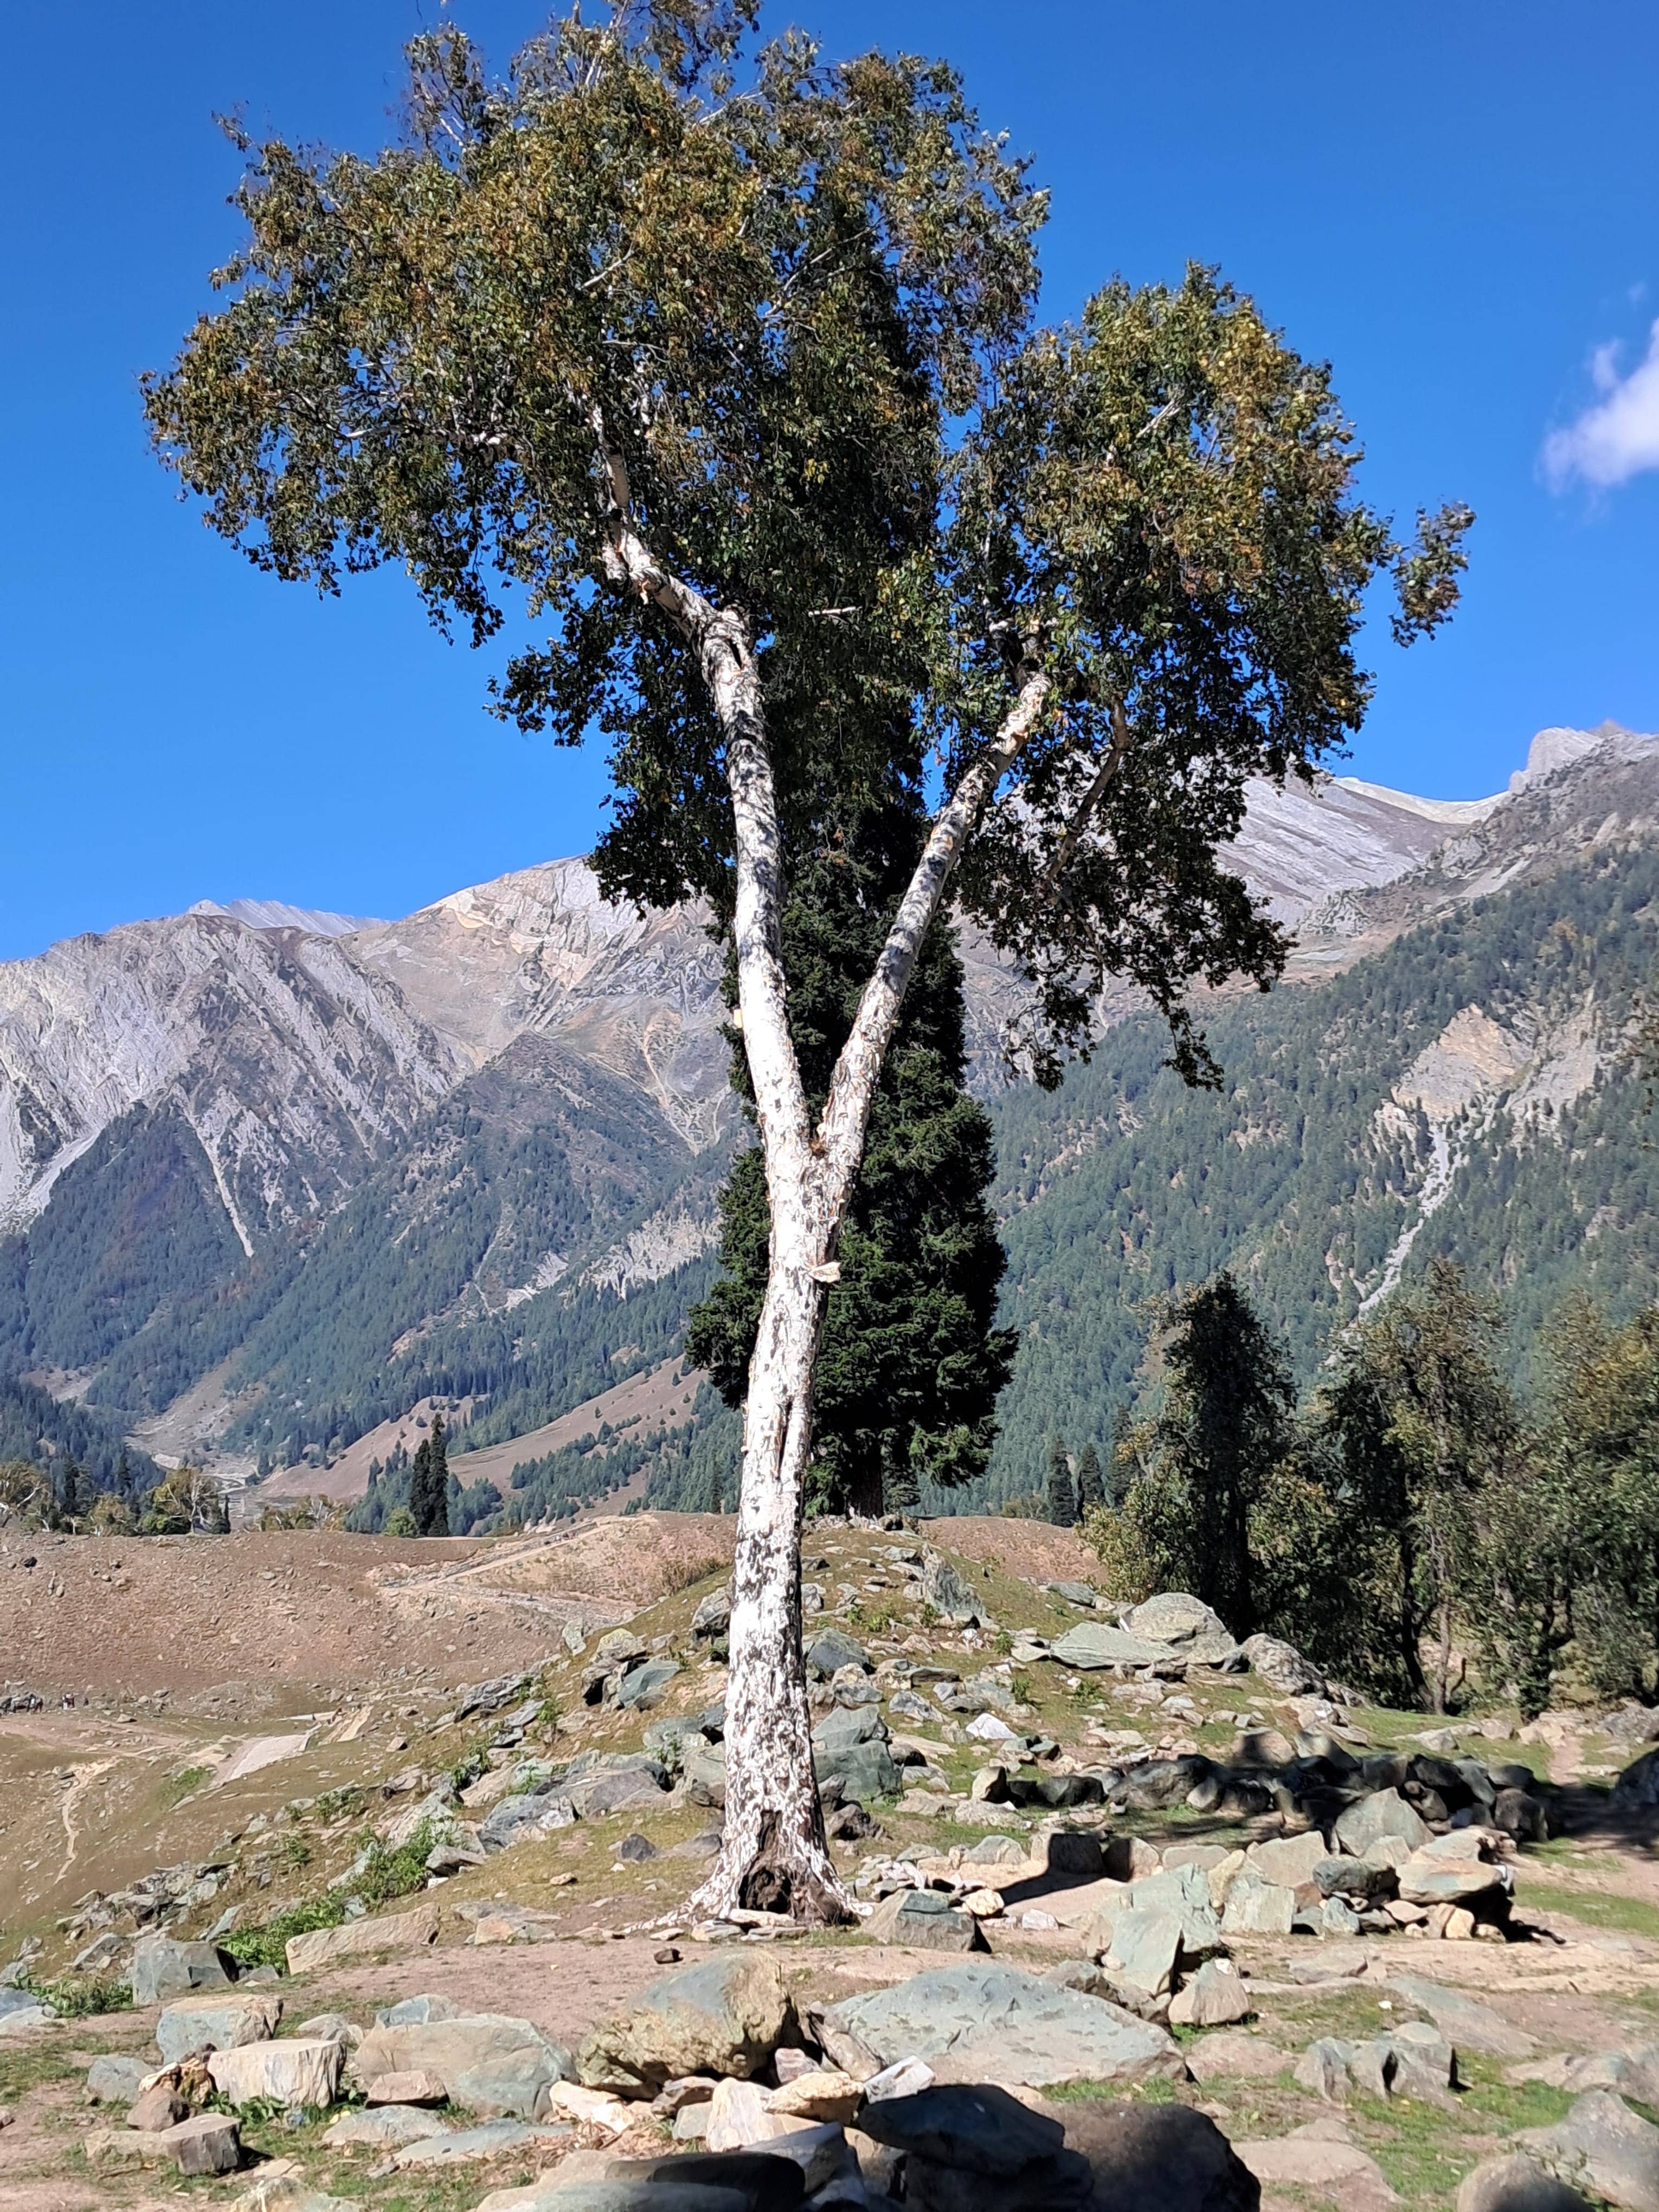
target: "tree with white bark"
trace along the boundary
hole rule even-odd
[[[1086,1038],[1103,981],[1127,977],[1169,1016],[1176,1061],[1192,1080],[1217,1079],[1187,1004],[1193,984],[1273,981],[1286,941],[1225,864],[1250,777],[1304,776],[1360,722],[1370,688],[1354,654],[1368,586],[1392,572],[1401,638],[1432,629],[1454,605],[1465,510],[1424,518],[1408,545],[1355,492],[1357,453],[1323,369],[1291,352],[1249,301],[1199,268],[1173,289],[1106,284],[1074,327],[1032,328],[1043,196],[973,116],[946,65],[874,53],[832,67],[799,34],[750,52],[757,0],[639,0],[555,26],[495,84],[455,31],[414,42],[405,137],[373,160],[252,144],[239,203],[249,234],[172,370],[146,381],[152,434],[213,526],[276,574],[336,590],[347,571],[401,562],[436,621],[492,638],[515,585],[542,641],[513,656],[495,696],[498,711],[566,744],[609,738],[616,811],[594,858],[604,889],[644,904],[702,896],[729,936],[771,1215],[770,1268],[749,1381],[731,1620],[725,1843],[696,1907],[769,1906],[826,1921],[850,1910],[824,1844],[800,1650],[799,1559],[815,1352],[875,1089],[923,939],[950,899],[1030,981],[1010,1051],[1044,1081]],[[848,811],[898,798],[934,803],[929,832],[816,1115],[792,1049],[779,919],[794,856],[821,852]]]

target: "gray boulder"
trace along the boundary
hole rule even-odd
[[[232,1979],[222,1956],[214,1945],[205,1941],[179,1942],[159,1934],[142,1937],[136,1948],[131,1970],[131,1984],[134,2004],[142,2007],[196,1990],[229,1988]]]
[[[877,1798],[896,1796],[902,1787],[902,1774],[885,1742],[872,1741],[842,1745],[816,1754],[815,1764],[821,1794],[832,1788],[842,1797],[866,1802]]]
[[[922,1573],[921,1599],[944,1620],[961,1626],[988,1624],[989,1617],[982,1605],[955,1567],[937,1553],[928,1556]]]
[[[1244,1639],[1242,1649],[1252,1670],[1283,1695],[1291,1697],[1307,1695],[1322,1697],[1329,1693],[1326,1678],[1288,1642],[1260,1632]]]
[[[726,1786],[726,1754],[724,1746],[688,1738],[684,1747],[682,1778],[686,1796],[694,1804],[717,1808],[724,1807]]]
[[[1448,1987],[1419,1976],[1402,1974],[1390,1977],[1389,1988],[1429,2014],[1437,2029],[1458,2046],[1480,2054],[1522,2059],[1531,2055],[1537,2047],[1533,2038],[1462,1990]]]
[[[1430,1830],[1415,1810],[1394,1787],[1375,1791],[1348,1807],[1335,1821],[1334,1834],[1343,1850],[1358,1858],[1368,1857],[1377,1841],[1390,1837],[1404,1843],[1412,1852],[1421,1849],[1430,1839]]]
[[[1088,1672],[1113,1667],[1138,1668],[1162,1662],[1170,1658],[1170,1646],[1103,1622],[1086,1621],[1069,1628],[1050,1645],[1047,1656],[1065,1668]]]
[[[863,1932],[872,1941],[964,1954],[982,1948],[976,1920],[969,1914],[953,1908],[948,1898],[936,1891],[906,1889],[886,1899],[864,1925]]]
[[[1083,1609],[1092,1610],[1098,1605],[1097,1595],[1090,1585],[1074,1582],[1055,1582],[1046,1586],[1049,1590],[1066,1601]]]
[[[1625,1815],[1650,1814],[1659,1808],[1659,1747],[1643,1753],[1624,1769],[1613,1785],[1610,1800],[1613,1810]]]
[[[815,1751],[833,1751],[866,1742],[888,1741],[888,1731],[877,1706],[866,1705],[849,1707],[836,1706],[812,1729],[811,1741]]]
[[[202,2048],[227,2049],[263,2041],[273,2037],[284,2011],[281,1997],[263,1991],[230,1994],[222,1997],[207,1994],[174,2001],[161,2010],[155,2037],[162,2061],[171,2065]]]
[[[1243,1978],[1230,1960],[1215,1959],[1206,1961],[1175,1996],[1169,2008],[1171,2025],[1205,2027],[1226,2027],[1246,2020],[1251,2013],[1250,1999]]]
[[[479,1826],[478,1838],[486,1852],[495,1852],[509,1847],[527,1834],[533,1833],[556,1802],[568,1802],[545,1796],[513,1795],[499,1800]]]
[[[1078,2105],[1066,2111],[1066,2143],[1088,2159],[1093,2179],[1091,2212],[1260,2212],[1261,2186],[1212,2118],[1182,2104],[1138,2104],[1127,2101]]]
[[[855,1667],[866,1674],[874,1670],[867,1653],[845,1632],[830,1625],[817,1629],[805,1653],[806,1669],[813,1679],[827,1680],[844,1667]]]
[[[1522,2131],[1514,2138],[1516,2149],[1529,2155],[1560,2179],[1605,2200],[1621,2212],[1659,2212],[1659,2130],[1633,2112],[1620,2097],[1608,2091],[1594,2091],[1577,2098],[1564,2119],[1554,2126]]]
[[[98,2102],[131,2105],[139,2094],[140,2084],[146,2074],[153,2069],[138,2058],[123,2054],[104,2054],[93,2061],[88,2072],[86,2086],[88,2096]]]
[[[1066,2148],[1064,2130],[1056,2121],[1030,2112],[1000,2087],[986,2084],[937,2086],[870,2106],[860,2123],[862,2132],[904,2156],[906,2203],[919,2212],[1066,2212],[1086,2204],[1093,2179],[1086,2160]]]
[[[1249,1866],[1237,1875],[1230,1887],[1220,1922],[1223,1934],[1289,1935],[1294,1922],[1297,1910],[1295,1891],[1290,1887],[1266,1882]]]
[[[1187,1593],[1159,1593],[1131,1609],[1123,1618],[1122,1626],[1129,1633],[1165,1645],[1186,1644],[1202,1639],[1224,1638],[1230,1645],[1233,1640],[1220,1618],[1206,1603]]]
[[[1182,1957],[1191,1965],[1224,1948],[1222,1928],[1211,1903],[1207,1875],[1201,1866],[1188,1864],[1169,1868],[1124,1885],[1121,1891],[1103,1902],[1085,1931],[1082,1947],[1086,1953],[1101,1953],[1114,1949],[1117,1919],[1127,1911],[1172,1915],[1180,1928]]]
[[[462,2014],[452,2019],[376,2027],[365,2035],[353,2061],[353,2073],[366,2089],[384,2075],[428,2072],[441,2079],[451,2100],[485,2117],[511,2116],[531,2120],[545,2115],[548,2091],[555,2081],[570,2077],[569,2057],[526,2020],[495,2014]]]
[[[724,1638],[729,1631],[732,1601],[731,1591],[729,1586],[703,1597],[698,1605],[692,1618],[691,1628],[694,1638],[710,1640]]]
[[[682,1671],[677,1662],[660,1658],[635,1666],[624,1674],[617,1689],[616,1703],[623,1709],[647,1708],[658,1702],[668,1683]]]
[[[698,2074],[749,2080],[765,2064],[793,2022],[788,1990],[775,1960],[764,1954],[743,1950],[721,1954],[666,1975],[647,1987],[629,2007],[589,2032],[576,2054],[577,2077],[585,2086],[629,2096],[653,2095],[670,2080]]]
[[[888,2064],[912,2054],[926,2060],[941,2079],[1030,2086],[1077,2080],[1126,2081],[1182,2078],[1185,2070],[1179,2051],[1165,2032],[1098,1998],[1082,1995],[1011,1966],[989,1961],[932,1969],[894,1988],[851,1997],[830,2008],[825,2020],[857,2039]]]

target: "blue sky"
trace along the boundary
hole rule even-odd
[[[1219,263],[1304,352],[1328,357],[1369,451],[1369,495],[1403,513],[1456,495],[1479,511],[1466,605],[1450,633],[1404,657],[1377,638],[1378,696],[1352,770],[1437,796],[1471,796],[1501,786],[1536,727],[1558,721],[1659,726],[1659,338],[1658,12],[1644,0],[1610,4],[1279,4],[994,5],[975,0],[819,0],[780,10],[842,54],[875,42],[949,54],[989,124],[1006,130],[1054,196],[1044,247],[1047,313],[1065,316],[1103,278],[1175,279],[1188,257]],[[201,0],[54,0],[9,20],[10,173],[0,359],[0,957],[28,955],[59,936],[240,894],[386,915],[591,841],[604,763],[549,750],[484,715],[486,659],[428,632],[400,574],[355,580],[337,602],[262,577],[201,528],[144,447],[135,380],[170,356],[237,231],[225,201],[238,167],[210,116],[240,105],[252,126],[371,151],[390,134],[402,40],[437,16],[435,0],[276,0],[258,9]],[[450,10],[501,60],[545,15],[517,0],[461,0]]]

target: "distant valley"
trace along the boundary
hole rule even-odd
[[[241,901],[74,939],[0,969],[0,1377],[22,1378],[106,1437],[246,1478],[283,1468],[282,1492],[356,1482],[356,1441],[428,1400],[465,1401],[465,1443],[499,1449],[675,1358],[685,1308],[711,1273],[714,1195],[742,1124],[727,1085],[718,946],[693,911],[641,915],[604,902],[584,862],[565,860],[463,890],[401,921],[378,922]],[[1510,792],[1481,801],[1431,803],[1346,780],[1253,797],[1237,865],[1298,939],[1290,989],[1216,1000],[1211,1024],[1231,1080],[1220,1098],[1194,1097],[1162,1070],[1158,1032],[1128,999],[1102,1007],[1102,1047],[1052,1097],[1006,1078],[998,1044],[1022,987],[978,942],[965,942],[976,1079],[999,1124],[1011,1316],[1025,1332],[988,1494],[1026,1488],[1048,1422],[1096,1434],[1130,1389],[1146,1296],[1227,1260],[1251,1270],[1305,1364],[1365,1297],[1448,1239],[1526,1304],[1545,1282],[1652,1279],[1633,1184],[1614,1197],[1560,1170],[1581,1149],[1651,1178],[1631,1119],[1645,1096],[1626,1050],[1655,943],[1645,884],[1659,842],[1659,741],[1613,729],[1542,732]],[[1553,1188],[1536,1261],[1492,1243],[1493,1206],[1512,1211],[1529,1176]],[[687,1504],[695,1414],[680,1395],[653,1497]]]

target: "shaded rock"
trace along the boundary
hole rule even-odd
[[[453,2101],[488,2117],[541,2118],[550,2083],[569,2075],[569,2057],[526,2020],[495,2014],[463,2014],[449,2019],[376,2027],[365,2036],[354,2060],[354,2072],[367,2091],[382,2075],[418,2073],[435,2075]]]
[[[1182,2104],[1139,2105],[1128,2102],[1079,2105],[1066,2111],[1066,2143],[1088,2159],[1093,2176],[1092,2212],[1259,2212],[1261,2186],[1212,2118]]]
[[[232,1982],[224,1959],[214,1945],[206,1942],[179,1942],[164,1936],[152,1935],[141,1938],[135,1949],[130,1977],[134,2005],[144,2006],[196,1990],[228,1988]]]
[[[1050,1833],[1047,1845],[1047,1863],[1050,1872],[1084,1881],[1095,1881],[1103,1878],[1106,1870],[1104,1850],[1100,1838],[1090,1832],[1060,1829]]]
[[[207,2066],[216,2090],[237,2108],[258,2100],[269,2100],[282,2106],[325,2109],[337,2096],[344,2058],[343,2046],[335,2040],[295,2039],[256,2042],[211,2052]]]
[[[281,1997],[263,1992],[234,1993],[221,1996],[208,1995],[177,2000],[163,2008],[157,2023],[155,2041],[162,2060],[171,2065],[198,2049],[228,2049],[273,2038],[284,2010]]]
[[[628,2162],[617,2179],[631,2178],[637,2169],[653,2191],[647,2203],[655,2207],[658,2191],[666,2185],[682,2191],[695,2188],[739,2192],[750,2212],[793,2212],[805,2192],[805,2176],[800,2164],[776,2153],[734,2151],[723,2154],[704,2153],[649,2162]]]
[[[853,1666],[867,1674],[874,1670],[867,1653],[846,1632],[830,1625],[817,1629],[805,1653],[807,1673],[815,1680],[829,1680],[844,1667]]]
[[[864,2088],[848,2075],[834,2068],[813,2068],[782,2083],[768,2097],[768,2113],[820,2123],[847,2122],[854,2118],[865,2100]]]
[[[1334,1833],[1344,1850],[1358,1858],[1371,1857],[1374,1845],[1383,1838],[1394,1838],[1405,1844],[1412,1852],[1419,1850],[1430,1840],[1430,1832],[1420,1816],[1394,1787],[1375,1791],[1347,1808],[1337,1819]]]
[[[1588,2200],[1574,2189],[1546,2173],[1528,2158],[1512,2154],[1485,2160],[1463,2178],[1455,2199],[1455,2212],[1592,2212]]]
[[[1559,2179],[1607,2201],[1621,2212],[1659,2212],[1659,2130],[1634,2113],[1617,2094],[1595,2090],[1578,2098],[1563,2120],[1553,2127],[1520,2131],[1514,2139],[1516,2149],[1529,2155]]]
[[[1518,1841],[1536,1843],[1549,1840],[1548,1809],[1542,1800],[1522,1788],[1507,1787],[1498,1790],[1490,1815],[1492,1825]]]
[[[964,1953],[983,1948],[975,1917],[953,1908],[948,1898],[936,1891],[902,1890],[884,1900],[864,1925],[864,1933],[876,1942]]]
[[[905,2156],[905,2202],[921,2212],[1056,2212],[1086,2203],[1092,2178],[1085,2160],[1066,2148],[1064,2131],[1055,2121],[1030,2112],[1006,2092],[988,2084],[939,2086],[873,2106],[865,2117],[862,2131]]]
[[[1166,2033],[1102,2000],[1078,1994],[1010,1966],[990,1962],[932,1969],[893,1989],[859,1995],[828,2008],[826,2024],[849,2033],[887,2064],[912,2054],[925,2059],[943,2079],[990,2081],[1017,2086],[1087,2079],[1124,2081],[1158,2077],[1179,2080],[1184,2070],[1180,2053]]]
[[[1243,1980],[1230,1960],[1213,1959],[1205,1962],[1172,1999],[1169,2015],[1172,2025],[1211,2027],[1227,2026],[1248,2019],[1252,2007]]]
[[[769,2060],[793,2019],[789,1996],[781,1970],[772,1958],[748,1951],[711,1957],[665,1976],[646,1989],[629,2007],[590,2032],[579,2049],[576,2076],[585,2086],[628,2095],[653,2094],[672,2078],[702,2074],[748,2079]]]

